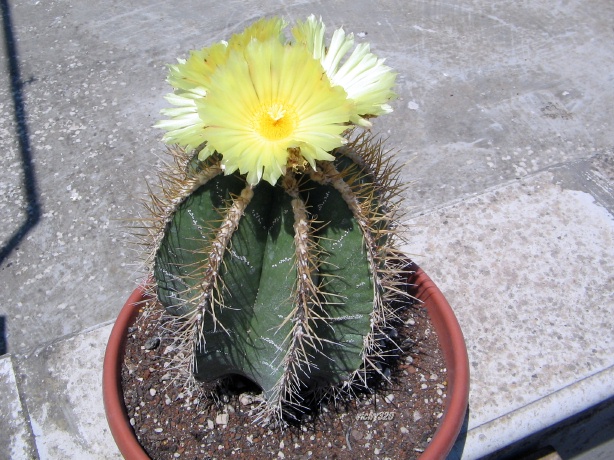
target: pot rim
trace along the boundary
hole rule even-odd
[[[411,295],[422,301],[422,305],[427,311],[437,333],[446,366],[447,388],[447,395],[442,420],[431,441],[420,457],[420,460],[433,460],[444,459],[452,449],[463,425],[468,405],[470,374],[468,357],[466,345],[459,323],[450,305],[443,294],[427,274],[415,263],[411,261],[409,268],[414,272],[409,277],[408,281],[412,285],[409,290]]]
[[[140,309],[139,307],[146,297],[145,288],[142,284],[134,290],[122,308],[111,331],[104,358],[103,367],[103,402],[108,423],[113,437],[122,455],[128,460],[151,460],[138,441],[128,417],[123,396],[123,390],[121,382],[121,370],[127,337],[127,330],[135,321]]]
[[[469,366],[466,346],[460,326],[451,307],[440,290],[425,272],[411,260],[407,266],[409,293],[414,297],[420,300],[427,311],[438,336],[446,367],[448,387],[443,417],[430,443],[420,456],[420,460],[435,460],[445,458],[451,450],[463,425],[468,403],[469,387]],[[121,369],[127,336],[127,330],[135,321],[143,302],[147,297],[145,285],[136,288],[125,303],[112,329],[106,349],[103,366],[103,399],[107,420],[113,437],[122,455],[129,460],[149,460],[150,458],[140,444],[130,423],[124,401],[121,380]]]

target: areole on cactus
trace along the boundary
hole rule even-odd
[[[226,41],[194,53],[171,68],[169,80],[176,90],[167,99],[178,107],[162,111],[172,118],[158,124],[165,129],[174,163],[161,173],[161,195],[152,194],[149,209],[154,217],[148,229],[149,266],[155,281],[155,296],[172,316],[185,367],[199,380],[212,381],[230,375],[243,375],[263,390],[261,421],[281,421],[284,414],[298,414],[309,394],[321,391],[351,391],[354,386],[367,386],[371,374],[380,373],[385,351],[383,341],[395,316],[391,302],[400,295],[398,255],[395,244],[397,182],[395,168],[375,137],[352,129],[352,124],[370,126],[368,118],[390,111],[394,74],[362,44],[342,62],[354,39],[338,28],[328,48],[324,46],[324,24],[312,16],[292,29],[293,40],[283,41],[284,22],[278,19],[261,20]]]

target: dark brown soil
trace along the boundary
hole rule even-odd
[[[314,419],[283,430],[273,430],[254,424],[253,410],[257,404],[249,402],[254,393],[220,395],[215,402],[198,391],[191,392],[172,383],[169,362],[171,338],[159,325],[159,311],[150,309],[130,330],[122,374],[125,401],[131,422],[141,444],[153,459],[219,459],[226,458],[249,459],[259,458],[294,459],[410,459],[418,457],[428,444],[442,417],[447,388],[446,371],[436,335],[425,311],[420,307],[408,307],[401,314],[403,322],[398,329],[397,343],[403,344],[401,356],[392,370],[391,383],[384,385],[373,395],[364,395],[341,407],[331,404],[323,407]],[[152,350],[146,350],[145,343],[158,337],[161,343]]]

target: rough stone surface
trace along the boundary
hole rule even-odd
[[[25,459],[33,457],[35,453],[34,445],[29,423],[20,400],[19,392],[11,358],[10,356],[0,357],[0,444],[2,448],[0,451],[0,459]]]
[[[496,460],[500,458],[517,458],[519,453],[531,451],[531,447],[537,445],[541,447],[554,446],[563,458],[570,458],[587,460],[611,458],[614,446],[614,441],[611,434],[614,423],[614,408],[610,405],[609,410],[603,410],[586,421],[586,415],[559,430],[548,428],[554,425],[565,425],[565,421],[608,399],[612,401],[612,381],[614,381],[614,367],[588,377],[525,406],[515,408],[510,412],[480,426],[472,426],[466,436],[462,435],[447,460],[473,459]]]
[[[471,427],[487,422],[569,387],[578,379],[599,375],[612,365],[612,236],[614,205],[614,93],[611,88],[614,71],[614,3],[608,0],[552,2],[500,2],[469,0],[455,2],[384,0],[225,2],[222,8],[195,0],[179,2],[93,2],[20,0],[3,2],[3,37],[0,41],[0,263],[0,341],[21,377],[16,380],[38,433],[44,419],[57,426],[48,433],[59,433],[72,422],[72,434],[89,421],[72,414],[74,398],[66,393],[57,368],[51,381],[46,376],[50,368],[41,353],[69,353],[59,341],[113,320],[142,273],[137,254],[124,237],[129,220],[140,215],[140,199],[159,159],[161,133],[151,127],[158,119],[167,92],[165,64],[242,29],[248,23],[264,15],[279,14],[291,20],[315,13],[331,25],[356,33],[356,42],[369,41],[373,50],[399,72],[394,114],[376,120],[375,130],[389,136],[388,144],[402,162],[401,181],[411,183],[405,194],[411,238],[407,248],[450,297],[469,341],[472,366]],[[76,373],[90,386],[99,376],[98,359],[106,338],[91,348],[81,349],[84,368]],[[65,441],[81,454],[91,438],[76,436]],[[49,380],[59,393],[48,396],[63,403],[51,406],[44,398]],[[37,445],[42,459],[51,451],[41,437]],[[12,389],[0,389],[2,399],[12,401]],[[469,443],[462,456],[471,459]]]
[[[591,376],[614,369],[614,297],[614,217],[587,192],[561,188],[554,174],[543,172],[489,191],[484,194],[432,212],[408,221],[410,241],[406,249],[441,288],[457,314],[467,342],[471,372],[470,412],[468,430],[483,429],[506,434],[488,447],[502,447],[501,442],[510,442],[512,433],[497,427],[505,417],[526,423],[523,428],[506,421],[518,433],[527,435],[542,420],[559,421],[571,406],[577,409],[587,390],[574,390],[572,386]],[[545,410],[543,401],[519,417],[518,411],[567,388],[555,406]],[[614,394],[614,387],[610,382],[599,393],[604,399]],[[472,437],[478,444],[492,440]]]
[[[112,319],[140,272],[135,255],[123,237],[127,221],[139,214],[138,201],[146,190],[144,179],[153,177],[151,169],[157,162],[161,133],[152,128],[164,103],[166,65],[192,49],[222,39],[263,14],[280,14],[292,20],[316,12],[332,27],[342,26],[357,34],[357,42],[366,40],[399,73],[394,115],[377,120],[375,129],[390,136],[389,146],[408,164],[402,171],[403,180],[416,182],[406,194],[413,212],[420,212],[549,167],[612,152],[614,131],[608,128],[614,115],[614,100],[608,68],[614,60],[611,44],[614,37],[608,18],[614,17],[614,3],[574,1],[553,7],[549,1],[526,5],[467,0],[460,3],[346,0],[334,2],[226,2],[224,8],[205,7],[196,0],[174,3],[140,1],[92,3],[59,0],[52,2],[11,2],[11,19],[23,96],[23,113],[36,188],[35,199],[40,208],[40,219],[1,263],[0,288],[7,295],[0,312],[8,316],[8,340],[11,351],[30,350],[47,341]],[[22,183],[23,170],[9,76],[3,70],[0,82],[1,181],[0,208],[5,218],[0,235],[1,246],[24,224],[27,203]]]
[[[41,459],[122,459],[110,433],[106,419],[102,402],[101,372],[105,346],[112,326],[105,326],[38,349],[29,355],[22,357],[18,370],[24,377],[23,388],[38,452]]]
[[[614,297],[614,217],[584,192],[565,190],[553,184],[550,173],[543,173],[411,221],[411,242],[406,252],[422,255],[416,258],[444,292],[457,313],[468,344],[472,377],[472,397],[481,403],[471,411],[471,425],[480,425],[496,417],[503,407],[521,407],[576,381],[614,365]]]

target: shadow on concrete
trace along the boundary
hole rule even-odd
[[[8,351],[7,343],[6,338],[6,317],[2,315],[0,317],[0,356],[6,354]]]
[[[544,455],[554,451],[562,460],[570,460],[576,458],[614,458],[614,396],[573,416],[485,457],[480,460],[534,460],[548,458]]]
[[[10,237],[0,248],[0,265],[2,264],[28,233],[40,221],[41,211],[38,197],[36,180],[31,151],[23,93],[24,83],[21,78],[18,55],[13,30],[10,6],[8,0],[0,0],[0,8],[2,15],[2,22],[7,55],[8,70],[14,109],[14,115],[23,171],[23,181],[25,193],[26,209],[26,220],[20,227],[16,229]]]
[[[470,413],[470,407],[468,406],[466,411],[464,420],[462,425],[457,439],[451,451],[445,460],[461,460],[462,456],[466,442],[468,429],[468,425]]]

